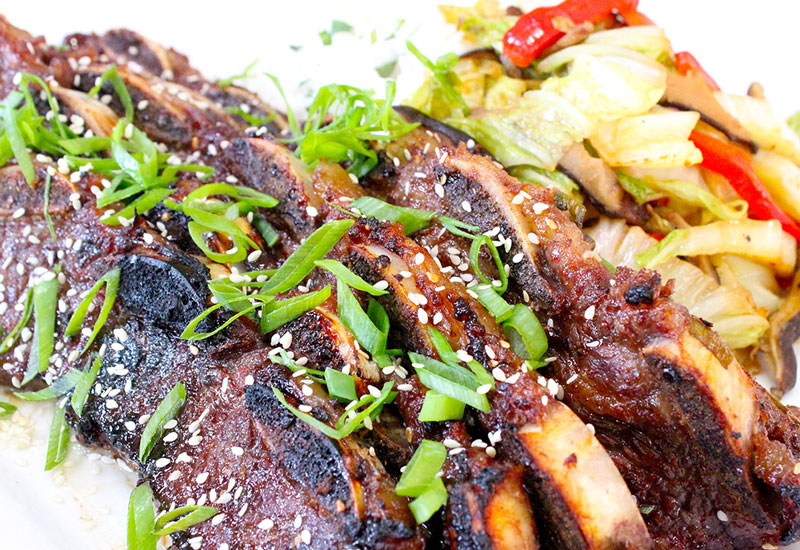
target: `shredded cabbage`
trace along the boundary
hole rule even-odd
[[[665,281],[670,279],[674,280],[673,299],[686,307],[693,314],[714,324],[714,328],[731,348],[737,349],[756,344],[770,326],[763,312],[759,310],[744,285],[727,279],[721,285],[711,276],[689,262],[672,258],[655,268]],[[587,231],[596,244],[596,252],[615,265],[623,265],[633,269],[639,269],[636,258],[639,253],[658,243],[640,228],[627,226],[623,221],[601,218],[600,222]]]
[[[736,221],[719,221],[704,225],[674,230],[660,242],[642,253],[638,258],[639,265],[648,268],[654,268],[675,257],[720,254],[735,254],[770,266],[778,273],[786,276],[793,274],[796,261],[796,240],[782,230],[780,223],[774,220],[764,221],[747,219]]]
[[[594,44],[585,42],[558,51],[539,62],[536,66],[538,71],[545,74],[554,72],[560,68],[574,61],[580,56],[586,56],[621,66],[641,78],[652,84],[657,86],[661,79],[665,78],[666,72],[663,65],[647,56],[635,50],[615,45],[598,43]]]
[[[546,91],[530,91],[512,108],[479,113],[469,118],[449,118],[448,123],[470,134],[505,166],[531,165],[551,170],[555,169],[558,161],[572,144],[583,139],[592,131],[591,121],[572,105],[557,95]]]
[[[720,104],[732,115],[750,132],[755,143],[761,148],[774,151],[790,159],[800,166],[800,136],[791,129],[785,120],[779,117],[770,104],[765,100],[752,97],[726,94],[721,92],[716,92],[715,95]]]
[[[618,46],[639,52],[653,59],[659,60],[671,54],[671,46],[663,29],[653,25],[623,27],[609,30],[595,32],[585,40],[584,44],[597,44]]]
[[[735,255],[720,255],[712,257],[712,262],[719,277],[721,284],[728,285],[739,284],[749,292],[758,308],[762,308],[768,313],[772,313],[779,305],[781,301],[779,286],[772,270],[763,265]]]
[[[585,54],[578,54],[572,62],[568,74],[563,77],[552,77],[542,83],[541,89],[558,95],[571,103],[595,123],[614,120],[624,117],[646,113],[658,103],[666,88],[666,70],[659,65],[659,72],[655,78],[648,72],[635,73],[617,64]]]
[[[753,166],[757,174],[769,191],[772,197],[779,206],[796,220],[800,220],[800,168],[786,157],[768,150],[761,149],[753,158]]]
[[[492,48],[499,53],[502,53],[502,39],[507,30],[512,27],[518,18],[514,16],[509,16],[496,0],[478,0],[474,5],[469,7],[448,5],[440,5],[439,9],[447,23],[456,25],[463,33],[465,39],[481,46]]]

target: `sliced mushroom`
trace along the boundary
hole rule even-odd
[[[794,344],[800,337],[800,272],[795,277],[790,291],[781,305],[770,317],[770,327],[765,341],[766,355],[762,355],[763,362],[771,363],[776,381],[776,387],[772,390],[779,396],[795,386],[797,374],[797,361],[794,349]]]
[[[725,134],[730,140],[745,145],[755,153],[756,146],[746,128],[720,105],[713,93],[700,75],[694,74],[682,75],[675,73],[668,73],[666,91],[660,102],[662,105],[676,108],[682,110],[698,112],[702,120]]]
[[[582,143],[575,143],[559,161],[559,168],[580,185],[592,202],[604,213],[610,216],[621,218],[634,225],[644,225],[651,216],[645,207],[637,203],[634,198],[623,189],[618,182],[614,171],[601,159],[592,157]]]

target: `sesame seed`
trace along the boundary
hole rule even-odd
[[[720,510],[719,509],[716,513],[718,519],[722,522],[727,522],[729,519],[727,515],[724,511]]]
[[[274,525],[274,521],[268,518],[263,520],[257,525],[258,529],[265,530],[271,530]]]
[[[247,256],[247,260],[250,262],[254,262],[258,260],[261,256],[263,251],[259,250],[254,250]]]
[[[493,446],[488,446],[485,451],[486,453],[489,457],[493,458],[497,455],[496,450]]]
[[[491,384],[485,384],[480,386],[476,389],[476,393],[481,394],[479,395],[484,395],[486,394],[491,390],[492,386]]]
[[[303,517],[301,515],[297,515],[294,521],[294,526],[297,530],[298,529],[302,526],[303,521]]]
[[[545,211],[549,209],[549,205],[548,205],[544,203],[538,202],[533,205],[533,210],[536,215],[542,214]]]
[[[387,289],[389,285],[388,281],[384,280],[381,280],[377,282],[372,286],[377,290],[383,290]]]
[[[303,412],[310,413],[312,409],[313,408],[308,405],[303,404],[298,406],[298,409]]]
[[[315,217],[318,216],[318,210],[314,207],[309,205],[306,209],[307,214],[311,217]]]
[[[492,371],[492,376],[497,380],[503,382],[506,380],[506,376],[504,371],[498,367],[495,367]]]
[[[427,312],[423,309],[419,308],[417,314],[418,312],[418,317],[419,321],[423,324],[427,324],[429,319],[428,316]]]
[[[540,242],[540,241],[538,237],[535,233],[529,233],[528,236],[528,240],[533,244],[537,244],[537,246]]]
[[[16,219],[20,218],[25,215],[25,209],[23,208],[19,208],[13,212],[12,217],[14,219]]]
[[[201,485],[203,484],[208,480],[209,474],[208,472],[203,472],[197,476],[196,481],[197,484]]]
[[[595,313],[596,309],[595,305],[591,305],[585,310],[584,317],[588,320],[590,320],[594,318]]]
[[[236,456],[241,456],[245,453],[244,452],[243,448],[237,446],[233,446],[232,448],[231,446],[231,452]]]
[[[465,200],[463,202],[462,200],[461,206],[463,210],[469,213],[472,212],[472,208],[470,202]]]
[[[162,469],[168,466],[171,462],[172,461],[168,458],[163,457],[156,460],[155,465],[157,468]]]

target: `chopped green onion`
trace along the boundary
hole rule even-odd
[[[522,304],[516,304],[513,308],[511,315],[508,320],[502,324],[509,338],[515,353],[525,359],[538,360],[547,350],[548,344],[546,335],[538,320],[529,307]]]
[[[185,401],[186,397],[185,385],[179,381],[164,398],[152,414],[146,425],[140,441],[139,456],[139,461],[144,463],[151,452],[155,444],[160,438],[164,431],[163,425],[177,416]]]
[[[65,416],[65,407],[56,407],[50,429],[46,455],[45,471],[50,470],[60,463],[65,459],[68,449],[70,437],[69,431]]]
[[[224,79],[217,80],[217,85],[223,88],[233,85],[235,80],[243,79],[249,77],[252,70],[259,61],[259,59],[257,58],[247,65],[243,72]]]
[[[277,205],[280,201],[271,196],[247,187],[220,183],[214,183],[210,184],[206,184],[190,192],[184,199],[184,203],[191,203],[212,196],[221,195],[230,197],[235,200],[250,206],[257,207],[271,208]]]
[[[463,222],[459,220],[452,218],[441,216],[437,219],[447,231],[453,234],[471,239],[473,239],[475,235],[474,234],[480,233],[480,228]]]
[[[478,300],[497,321],[501,323],[510,317],[513,308],[508,302],[499,295],[491,285],[486,284],[473,287],[473,291],[475,291]]]
[[[134,218],[135,215],[142,215],[154,207],[162,201],[174,193],[174,189],[162,188],[150,190],[142,194],[122,209],[110,216],[102,219],[103,223],[113,226],[117,226],[122,224],[121,218],[129,220]]]
[[[430,221],[436,215],[429,211],[397,206],[390,204],[373,197],[360,197],[351,203],[351,207],[356,208],[366,216],[373,217],[380,220],[385,220],[402,223],[404,228],[404,232],[407,236],[428,226]]]
[[[436,421],[457,420],[462,418],[465,410],[465,403],[456,400],[446,395],[439,394],[430,389],[425,395],[424,401],[418,417],[419,421]]]
[[[33,185],[36,179],[35,169],[18,124],[17,115],[15,108],[16,103],[14,95],[10,94],[0,105],[0,114],[2,114],[4,132],[14,156],[25,178],[29,185]]]
[[[331,287],[329,285],[318,291],[304,294],[283,300],[275,300],[266,304],[264,308],[261,320],[261,331],[264,333],[270,332],[297,318],[306,312],[318,306],[327,300],[331,294]]]
[[[374,100],[372,92],[349,86],[333,84],[320,88],[308,109],[308,116],[303,127],[299,126],[290,106],[286,104],[287,116],[293,137],[287,141],[298,144],[294,153],[311,168],[322,159],[340,163],[348,163],[348,171],[360,178],[377,165],[377,154],[370,145],[371,141],[389,141],[407,133],[419,125],[415,123],[409,123],[392,108],[396,88],[394,82],[388,81],[385,86],[385,100]],[[285,95],[275,76],[267,75],[274,81],[285,101]]]
[[[153,496],[149,483],[144,483],[133,490],[129,498],[127,529],[127,550],[156,550],[158,538],[153,532],[155,525],[155,514]]]
[[[482,385],[475,374],[463,367],[450,365],[415,353],[408,353],[413,364],[418,365],[416,371],[422,384],[428,388],[462,402],[484,412],[489,411],[489,404],[486,395],[477,393],[477,388]]]
[[[418,523],[423,523],[429,520],[437,510],[446,504],[448,497],[447,490],[441,478],[436,478],[427,490],[409,504],[409,508]]]
[[[134,114],[134,109],[132,100],[124,81],[120,76],[116,65],[112,65],[102,74],[100,80],[89,92],[89,96],[96,96],[106,82],[111,82],[114,89],[117,94],[124,109],[126,119],[132,122]]]
[[[429,326],[428,333],[435,350],[445,364],[459,368],[460,360],[446,339],[436,328]],[[473,359],[466,363],[475,376],[480,385],[488,384],[494,389],[494,379],[479,362]]]
[[[18,338],[21,331],[29,321],[32,313],[33,303],[33,289],[28,287],[22,315],[19,321],[8,335],[2,342],[0,346],[0,354],[6,353],[7,351],[11,349]]]
[[[387,294],[387,290],[381,290],[377,289],[372,285],[351,271],[339,261],[329,259],[327,260],[320,260],[315,262],[316,266],[324,268],[348,285],[358,290],[364,291],[373,296],[378,296]]]
[[[358,399],[355,386],[355,381],[353,377],[340,371],[327,367],[324,372],[325,381],[329,394],[333,397],[348,402]]]
[[[74,387],[82,377],[82,373],[78,370],[71,370],[57,379],[50,385],[40,390],[33,392],[14,392],[15,396],[25,401],[44,401],[57,398],[64,395]]]
[[[385,354],[386,348],[387,334],[378,328],[366,312],[365,313],[357,299],[344,281],[340,279],[337,282],[337,308],[340,319],[343,323],[352,333],[361,346],[373,356]]]
[[[294,373],[303,370],[307,376],[320,383],[325,383],[324,372],[304,366],[298,365],[295,361],[290,358],[285,350],[279,348],[279,355],[268,355],[271,362],[283,365],[290,369]]]
[[[192,526],[203,522],[213,517],[218,514],[218,510],[214,507],[191,505],[193,506],[184,506],[170,511],[159,517],[155,524],[153,534],[160,537],[182,531]]]
[[[277,118],[277,113],[273,113],[263,118],[255,116],[245,111],[241,107],[231,106],[226,106],[225,109],[228,113],[235,115],[243,119],[253,127],[265,126],[270,122]]]
[[[49,364],[49,359],[53,351],[54,345],[56,314],[58,294],[58,281],[54,276],[53,278],[41,281],[33,287],[33,308],[35,315],[35,325],[28,365],[22,384],[24,385],[31,381],[38,374],[45,371]]]
[[[81,378],[77,383],[71,399],[71,405],[76,415],[80,418],[88,398],[89,393],[95,381],[100,368],[102,364],[102,357],[98,355],[91,365],[83,373]]]
[[[262,289],[261,293],[269,296],[289,290],[299,284],[312,270],[316,261],[324,258],[354,223],[354,220],[339,220],[326,223],[310,235],[281,266]]]
[[[0,418],[6,417],[12,415],[18,409],[15,405],[8,403],[0,401]]]
[[[396,494],[404,496],[418,497],[430,487],[443,465],[447,456],[447,448],[439,441],[423,440],[405,468],[396,486]]]
[[[85,353],[89,348],[105,324],[116,300],[116,295],[119,283],[121,272],[119,268],[115,268],[105,274],[96,282],[83,299],[71,317],[65,332],[65,336],[72,336],[80,332],[81,328],[89,309],[90,305],[102,286],[105,285],[105,294],[102,307],[95,322],[93,330],[89,339],[80,354]]]
[[[460,57],[453,52],[440,56],[435,63],[426,57],[407,39],[406,45],[409,50],[431,73],[438,86],[448,101],[458,106],[464,116],[469,115],[470,111],[469,107],[465,101],[456,90],[451,81],[452,78],[458,78],[452,70]]]
[[[501,258],[495,245],[488,236],[482,234],[474,236],[470,249],[470,257],[473,268],[478,276],[483,282],[494,286],[492,281],[485,277],[480,268],[479,257],[482,246],[486,245],[495,264],[500,278],[500,286],[495,288],[497,293],[502,295],[508,287],[508,276]]]
[[[258,232],[267,246],[272,248],[279,240],[280,236],[275,229],[266,219],[261,216],[256,214],[254,215],[252,224]]]
[[[232,252],[219,253],[212,250],[206,243],[204,233],[225,232],[221,227],[210,227],[191,220],[187,225],[190,236],[195,244],[208,258],[217,263],[236,263],[244,260],[247,256],[247,249],[244,242],[233,236],[235,250]],[[222,221],[222,217],[214,216]]]
[[[337,423],[342,425],[336,429],[318,420],[309,414],[303,412],[289,404],[283,395],[277,388],[273,387],[273,392],[278,400],[297,417],[332,439],[343,439],[361,427],[367,417],[372,417],[373,413],[392,398],[392,392],[393,382],[387,382],[383,387],[378,398],[368,395],[361,399],[366,403],[370,403],[368,407],[349,420],[342,422],[347,418],[348,414],[343,415]]]
[[[252,295],[243,295],[212,306],[207,309],[191,321],[184,330],[180,338],[194,341],[208,338],[220,332],[241,316],[246,315],[265,304],[274,300],[274,298],[254,294]],[[249,303],[251,301],[260,303],[254,303],[243,309],[231,317],[224,323],[211,332],[199,333],[195,331],[197,327],[205,318],[218,309],[224,307],[230,308],[234,304],[245,301]]]
[[[51,181],[51,175],[48,173],[45,180],[44,201],[43,213],[48,226],[49,231],[52,239],[56,244],[57,238],[55,230],[49,210],[50,199]]]

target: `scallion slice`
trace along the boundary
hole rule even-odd
[[[105,285],[105,294],[102,307],[96,319],[92,333],[80,354],[85,353],[89,348],[105,324],[112,309],[115,302],[121,272],[119,268],[115,268],[103,275],[92,287],[78,306],[70,319],[65,332],[65,336],[72,336],[80,332],[83,323],[87,314],[92,301],[103,285]]]
[[[12,415],[18,409],[15,405],[5,402],[0,401],[0,418],[6,417]]]
[[[321,290],[297,296],[283,300],[274,300],[265,305],[261,320],[261,331],[264,333],[270,332],[291,321],[297,318],[306,312],[318,306],[327,300],[331,294],[331,287],[329,285]]]
[[[33,289],[29,287],[26,293],[26,297],[22,314],[19,321],[8,335],[2,342],[0,346],[0,354],[5,353],[12,348],[18,337],[21,331],[29,321],[32,313],[33,305]]]
[[[185,203],[189,203],[217,195],[221,195],[230,197],[249,206],[256,207],[272,208],[278,204],[278,200],[268,195],[247,187],[220,183],[213,183],[203,185],[189,193],[184,200]]]
[[[378,296],[387,294],[387,290],[379,290],[362,278],[351,271],[339,261],[330,259],[320,260],[315,262],[316,266],[324,268],[348,285],[358,290],[364,291],[373,296]]]
[[[56,244],[57,238],[53,222],[49,210],[50,198],[51,182],[52,178],[50,174],[48,173],[45,180],[44,199],[43,213],[52,239]]]
[[[358,209],[365,216],[377,218],[376,219],[402,223],[404,228],[404,234],[409,235],[428,226],[435,213],[429,211],[397,206],[388,203],[373,197],[360,197],[351,203],[351,207]]]
[[[65,416],[65,408],[62,406],[56,407],[50,429],[46,455],[45,471],[50,470],[60,463],[65,459],[68,449],[70,437],[69,430]]]
[[[52,382],[52,384],[40,390],[33,392],[14,392],[15,396],[25,401],[44,401],[57,398],[64,395],[74,387],[82,379],[82,373],[78,370],[72,369],[64,375]]]
[[[424,523],[430,519],[436,511],[446,504],[448,497],[447,490],[441,478],[436,478],[428,489],[420,495],[409,504],[409,508],[418,523]]]
[[[503,327],[509,337],[513,350],[521,357],[525,359],[538,360],[548,349],[547,337],[539,321],[528,306],[516,303],[508,320],[503,323]]]
[[[139,454],[139,461],[144,463],[147,459],[156,443],[164,431],[163,425],[177,416],[185,401],[186,397],[186,391],[183,383],[178,382],[164,398],[152,414],[146,425],[140,441]]]
[[[497,293],[491,285],[483,284],[472,288],[477,295],[477,299],[496,320],[501,323],[510,317],[513,309],[511,305]]]
[[[412,363],[422,365],[415,370],[423,385],[430,389],[464,403],[484,412],[489,411],[489,404],[486,395],[477,393],[477,388],[481,385],[475,374],[463,367],[449,365],[415,353],[408,353]]]
[[[100,368],[102,364],[102,357],[98,355],[91,364],[83,373],[76,385],[71,398],[71,405],[75,414],[79,417],[82,415],[83,409],[87,401],[89,393],[95,381]]]
[[[247,256],[248,252],[245,243],[239,241],[236,236],[231,236],[235,244],[235,251],[231,252],[218,253],[211,249],[205,241],[204,234],[218,232],[225,232],[220,228],[216,228],[207,226],[191,220],[187,225],[190,236],[195,244],[208,258],[217,263],[235,263],[243,261]],[[221,219],[221,217],[215,216]]]
[[[203,522],[213,517],[218,514],[218,510],[214,507],[191,505],[193,506],[185,506],[169,511],[158,518],[155,524],[153,534],[158,537],[168,535],[182,531],[192,526]]]
[[[325,383],[329,393],[333,397],[348,402],[358,399],[355,386],[355,380],[352,376],[329,367],[324,370]]]
[[[115,65],[111,65],[101,76],[100,80],[89,92],[89,96],[96,96],[106,82],[111,82],[114,89],[117,94],[124,109],[125,114],[125,118],[132,122],[134,111],[133,103],[129,92]]]
[[[428,330],[429,336],[433,345],[443,362],[454,367],[458,367],[461,361],[446,339],[436,328],[428,326]],[[487,384],[494,388],[494,379],[490,373],[476,360],[472,359],[466,363],[475,376],[479,384],[483,385]]]
[[[129,499],[127,526],[127,550],[156,550],[158,538],[153,532],[155,525],[155,514],[152,490],[147,482],[133,489]]]
[[[439,441],[423,440],[413,455],[396,486],[396,494],[403,496],[419,497],[434,482],[445,461],[447,454],[447,448]]]
[[[31,344],[31,351],[29,357],[28,366],[21,385],[24,385],[31,381],[38,374],[46,370],[54,347],[55,327],[58,292],[58,280],[55,277],[38,282],[33,288],[33,306],[35,321],[34,335]]]
[[[465,403],[456,400],[446,395],[439,394],[430,389],[425,395],[424,401],[418,417],[419,421],[436,421],[457,420],[462,418],[465,410]]]
[[[267,246],[272,248],[279,241],[280,237],[274,227],[263,217],[258,214],[254,215],[252,224],[258,232]]]
[[[21,93],[16,95],[12,92],[0,105],[0,114],[2,114],[2,120],[6,138],[21,170],[25,178],[29,185],[33,185],[36,179],[35,169],[17,121],[17,111],[14,109],[21,98]]]
[[[300,283],[312,270],[316,261],[324,258],[355,222],[351,220],[339,220],[326,223],[310,235],[281,266],[262,288],[261,293],[267,295],[272,295],[289,290]]]
[[[249,295],[242,295],[214,305],[205,310],[191,321],[184,330],[180,338],[194,341],[208,338],[220,332],[241,316],[246,315],[265,304],[275,300],[270,296],[262,296],[257,294]],[[245,302],[249,304],[246,308],[242,309],[217,328],[210,332],[200,333],[194,331],[202,321],[216,310],[223,307],[230,307],[241,302]]]
[[[379,329],[364,310],[346,283],[340,279],[337,282],[337,308],[339,316],[343,323],[352,333],[362,347],[374,356],[384,354],[386,349],[387,334]]]

